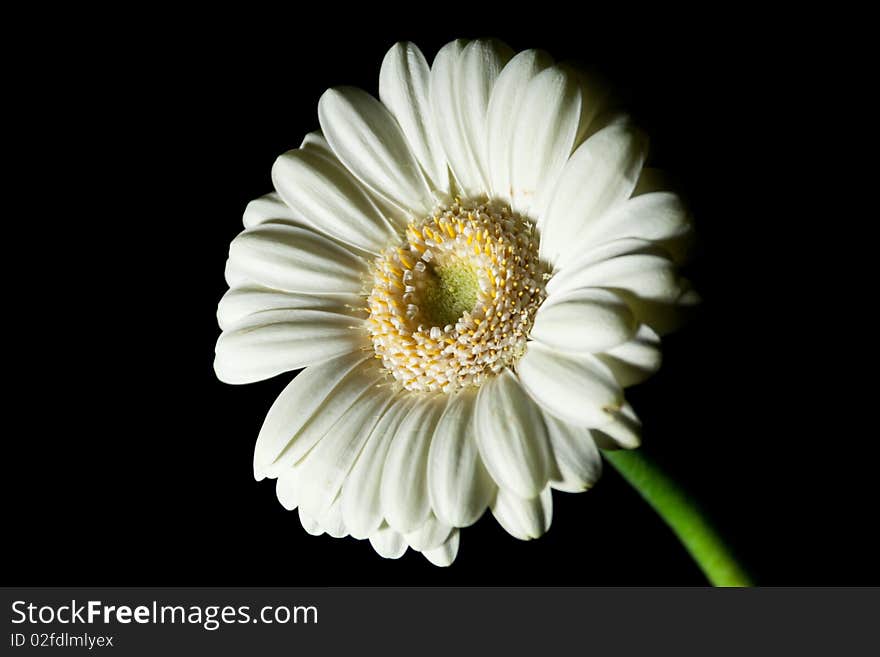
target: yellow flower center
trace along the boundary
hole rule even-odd
[[[544,285],[547,269],[538,259],[538,237],[533,225],[498,202],[472,203],[457,202],[422,221],[409,224],[404,244],[387,248],[373,264],[373,287],[368,297],[369,327],[375,353],[392,376],[407,390],[452,392],[466,386],[478,386],[489,376],[496,374],[522,356],[536,311],[545,297]]]

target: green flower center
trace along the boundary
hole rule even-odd
[[[426,277],[420,296],[420,306],[433,325],[442,326],[453,324],[466,312],[473,311],[478,298],[479,287],[476,270],[469,263],[461,260],[456,260],[443,266],[436,267],[431,270],[433,275]]]

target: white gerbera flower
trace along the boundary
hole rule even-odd
[[[553,490],[588,490],[601,474],[599,446],[633,448],[639,444],[639,422],[622,389],[643,380],[660,366],[659,338],[669,309],[682,301],[684,290],[668,246],[688,230],[685,213],[675,194],[648,190],[642,174],[647,142],[626,120],[596,121],[598,104],[578,75],[537,50],[514,53],[497,41],[456,41],[443,46],[430,68],[417,46],[400,42],[389,51],[380,67],[379,100],[356,88],[326,90],[317,106],[321,131],[307,135],[300,148],[281,155],[271,171],[276,192],[251,202],[244,214],[245,229],[231,244],[226,274],[230,289],[220,302],[215,368],[220,380],[246,384],[303,367],[269,410],[255,447],[254,476],[277,478],[277,497],[287,509],[296,509],[307,532],[368,539],[382,557],[398,558],[411,546],[437,565],[449,565],[457,555],[460,528],[473,524],[488,507],[507,532],[520,539],[537,538],[550,527]]]

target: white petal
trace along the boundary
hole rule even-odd
[[[317,522],[328,535],[334,538],[342,538],[348,535],[343,519],[341,509],[340,499],[337,497],[333,503],[317,517]]]
[[[602,462],[600,454],[590,430],[574,426],[545,413],[544,418],[547,428],[550,443],[558,473],[551,479],[551,488],[567,492],[579,492],[591,488],[600,477],[602,470]]]
[[[683,287],[676,273],[674,263],[668,258],[659,255],[640,253],[629,255],[624,255],[593,263],[582,267],[575,263],[563,269],[558,276],[551,278],[547,285],[547,290],[550,295],[558,294],[564,296],[584,287],[600,287],[635,296],[640,299],[669,303],[674,303],[681,293]]]
[[[626,449],[635,449],[641,444],[641,423],[630,404],[624,404],[620,411],[614,414],[613,421],[604,425],[593,431],[594,437],[601,448],[605,449],[619,447]]]
[[[632,339],[597,356],[612,372],[621,386],[626,387],[642,382],[658,370],[661,364],[662,354],[660,347],[660,339],[656,332],[646,325],[642,324]]]
[[[474,409],[476,401],[476,391],[465,390],[452,397],[436,428],[429,452],[428,463],[428,479],[431,504],[438,517],[452,526],[463,527],[471,525],[483,514],[494,494],[495,484],[482,462],[476,440]]]
[[[480,175],[474,158],[470,151],[466,137],[461,125],[458,97],[458,66],[466,41],[460,39],[444,45],[436,55],[430,73],[429,98],[437,132],[448,164],[458,182],[459,187],[467,194],[478,193],[480,185]]]
[[[371,544],[377,553],[384,558],[393,559],[398,559],[407,551],[407,545],[402,534],[401,534],[386,525],[375,531],[369,538]]]
[[[509,534],[521,540],[528,540],[540,537],[549,529],[552,519],[552,491],[548,485],[540,494],[529,499],[522,498],[509,491],[501,488],[492,506],[492,512],[498,522]]]
[[[338,159],[321,131],[319,130],[306,134],[300,146],[300,149],[314,153],[338,162]]]
[[[629,198],[636,183],[647,150],[645,139],[626,122],[615,122],[592,135],[578,148],[565,165],[543,217],[539,217],[539,225],[542,233],[540,248],[542,257],[558,267],[588,247],[584,236],[590,224],[598,219],[606,211]]]
[[[511,182],[512,159],[511,151],[516,123],[528,84],[538,73],[552,64],[552,58],[541,50],[528,50],[519,53],[510,60],[499,75],[493,88],[487,112],[487,138],[489,158],[489,177],[494,195],[510,200],[512,195]]]
[[[538,494],[544,487],[549,478],[551,467],[551,458],[545,428],[540,411],[524,391],[516,377],[506,368],[498,375],[485,382],[480,388],[476,404],[477,442],[481,456],[486,468],[498,485],[508,488],[523,497],[530,497]]]
[[[352,402],[375,384],[380,374],[368,352],[355,352],[306,369],[298,374],[283,390],[270,409],[265,419],[256,443],[254,457],[254,473],[257,481],[269,476],[277,476],[302,458],[350,406]]]
[[[612,241],[599,243],[591,246],[572,260],[567,263],[554,273],[547,288],[558,289],[569,276],[576,274],[587,267],[597,263],[625,255],[645,254],[650,255],[667,256],[666,251],[657,244],[647,240],[632,238],[624,238]]]
[[[383,224],[389,223],[397,230],[405,229],[409,222],[409,216],[398,208],[361,185],[357,188],[362,191],[372,202],[375,207],[371,212],[378,210],[378,215],[384,219]],[[317,154],[330,161],[347,177],[354,180],[354,176],[347,170],[334,152],[321,131],[316,131],[307,134],[299,148]]]
[[[384,517],[391,527],[402,532],[411,532],[422,526],[427,520],[431,512],[431,508],[427,485],[427,459],[431,441],[437,422],[446,402],[446,395],[435,395],[418,401],[398,426],[388,451],[383,469],[380,493]]]
[[[561,67],[555,66],[542,71],[528,84],[513,134],[511,187],[513,208],[527,215],[535,205],[539,195],[549,195],[574,148],[580,125],[583,98],[578,78]]]
[[[326,435],[304,458],[300,471],[301,482],[298,503],[313,516],[321,517],[335,500],[375,426],[389,404],[390,398],[388,391],[378,388],[373,388],[365,391],[328,431]],[[339,504],[339,513],[341,518],[343,506]]]
[[[251,283],[247,286],[232,288],[225,293],[218,305],[217,315],[220,328],[224,330],[253,314],[266,311],[300,309],[323,310],[340,314],[352,314],[354,308],[363,307],[363,298],[354,294],[317,296],[313,295],[289,293]]]
[[[433,196],[401,129],[389,110],[376,99],[364,91],[353,87],[341,87],[327,90],[319,100],[318,113],[323,133],[342,163],[361,181],[374,192],[403,208],[408,209],[418,215],[427,213],[433,205]]]
[[[489,156],[487,118],[490,97],[496,80],[513,53],[508,46],[495,40],[480,39],[472,41],[465,46],[459,58],[456,85],[458,108],[460,124],[466,143],[471,162],[471,175],[476,174],[478,179],[468,180],[471,186],[465,188],[468,193],[485,193],[489,188]],[[465,181],[459,181],[466,185]]]
[[[379,80],[379,98],[390,111],[399,124],[408,143],[430,183],[437,190],[448,191],[449,180],[447,163],[434,122],[429,99],[430,68],[424,56],[417,46],[408,42],[399,42],[390,49],[383,60]]]
[[[373,430],[363,450],[343,487],[342,499],[343,517],[352,536],[359,539],[365,538],[378,529],[383,520],[380,490],[382,478],[382,472],[387,452],[397,428],[410,409],[412,400],[405,396],[398,398],[384,414]]]
[[[300,221],[344,243],[349,244],[369,253],[378,254],[396,235],[395,230],[357,180],[339,163],[314,149],[298,149],[289,151],[277,159],[272,169],[272,181],[278,193]]]
[[[307,310],[295,309],[267,311],[250,315],[221,334],[216,344],[214,365],[215,373],[221,381],[234,384],[250,383],[329,360],[335,357],[357,351],[368,343],[359,325],[363,320],[322,310]]]
[[[325,533],[323,529],[315,519],[309,516],[300,508],[298,511],[300,522],[307,533],[314,536],[319,536]]]
[[[586,228],[583,241],[598,244],[626,238],[635,238],[652,241],[664,241],[680,237],[690,229],[687,213],[681,200],[677,195],[669,192],[655,192],[633,197],[605,213]]]
[[[224,274],[226,283],[231,288],[245,286],[253,284],[246,276],[235,268],[230,266],[229,259],[226,260]]]
[[[613,291],[624,299],[638,321],[649,325],[660,335],[675,329],[680,323],[687,308],[698,301],[691,296],[687,280],[677,275],[675,264],[670,258],[670,254],[653,242],[634,238],[622,238],[593,248],[566,265],[550,279],[546,287],[550,297],[566,295],[585,287],[602,287]]]
[[[250,280],[264,286],[295,293],[316,294],[358,294],[362,288],[366,266],[364,261],[348,249],[310,229],[282,224],[264,224],[240,233],[230,244],[229,259],[230,267],[235,268]]]
[[[517,364],[518,374],[523,386],[542,408],[559,418],[572,424],[587,427],[601,426],[612,419],[612,413],[620,408],[624,401],[622,391],[610,370],[592,354],[577,354],[555,350],[536,342],[530,342],[526,353]]]
[[[576,352],[601,352],[626,342],[635,332],[637,324],[626,302],[613,292],[596,288],[583,288],[562,296],[551,295],[539,309],[530,336],[551,347]]]
[[[460,533],[458,529],[454,529],[447,540],[441,545],[435,548],[427,550],[422,553],[433,565],[440,567],[446,567],[452,564],[456,557],[458,552],[460,539]]]
[[[298,493],[299,483],[298,470],[295,466],[286,470],[278,476],[276,483],[276,494],[277,498],[283,507],[287,510],[293,510],[297,508],[298,504]]]
[[[437,520],[433,514],[430,514],[428,520],[418,529],[405,535],[405,539],[409,546],[415,550],[421,552],[435,548],[442,545],[449,537],[454,528]]]
[[[243,214],[243,223],[246,229],[270,222],[285,222],[295,225],[302,223],[295,214],[276,192],[272,192],[249,202]]]

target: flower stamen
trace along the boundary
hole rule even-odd
[[[387,248],[372,265],[373,287],[368,297],[368,324],[376,356],[397,382],[408,391],[451,392],[464,387],[475,386],[517,360],[524,353],[526,340],[537,310],[545,297],[544,284],[547,269],[538,259],[538,237],[532,223],[513,212],[508,206],[492,202],[468,203],[458,201],[422,221],[410,223],[405,233],[406,244]]]

